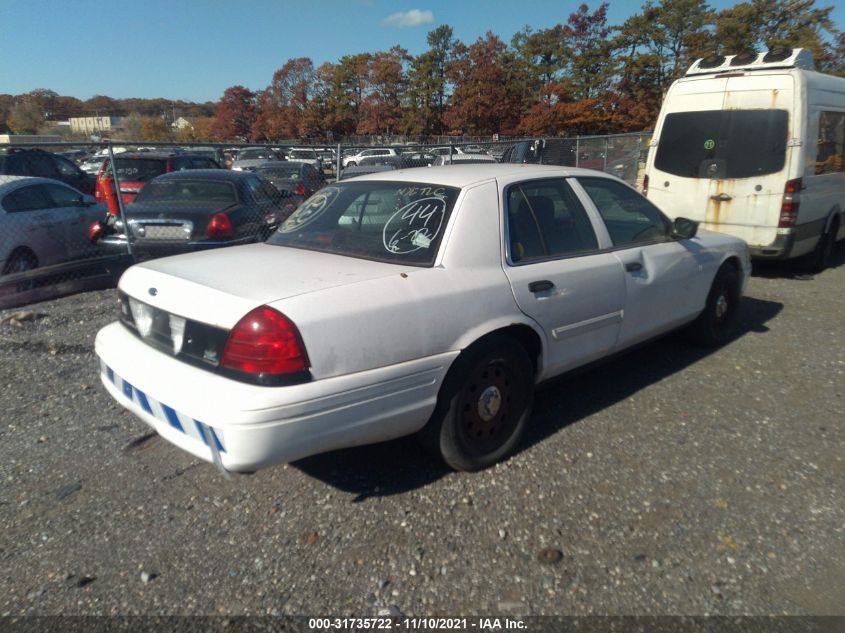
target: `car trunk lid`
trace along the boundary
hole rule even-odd
[[[120,290],[163,311],[229,329],[250,310],[258,306],[300,295],[319,291],[336,286],[359,283],[415,269],[411,267],[261,243],[252,245],[215,250],[212,258],[208,253],[195,253],[151,261],[131,267],[120,280]]]

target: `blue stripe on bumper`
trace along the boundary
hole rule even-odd
[[[103,363],[104,371],[110,382],[121,389],[124,396],[131,401],[135,395],[143,410],[149,414],[167,423],[175,429],[187,435],[182,423],[179,418],[180,414],[171,407],[152,398],[120,377],[109,367]],[[204,444],[208,447],[208,442],[203,428],[207,429],[218,451],[225,454],[226,450],[220,439],[216,430],[211,426],[194,419],[190,418]],[[151,403],[157,404],[163,415],[157,414]],[[181,413],[183,419],[189,417]]]

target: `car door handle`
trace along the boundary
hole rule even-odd
[[[554,286],[553,282],[546,280],[540,280],[529,283],[529,292],[535,293],[549,290],[553,288]]]
[[[625,264],[625,270],[629,272],[636,272],[642,270],[643,266],[641,262],[630,262]]]

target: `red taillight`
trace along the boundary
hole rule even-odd
[[[207,230],[207,234],[209,238],[216,239],[231,238],[234,234],[233,226],[230,219],[226,213],[221,212],[214,215],[209,222]]]
[[[97,242],[102,235],[103,231],[103,226],[100,220],[94,220],[89,226],[87,230],[89,241],[93,244]]]
[[[252,374],[266,374],[277,375],[305,371],[308,367],[307,355],[298,330],[291,320],[279,312],[266,306],[262,306],[253,310],[240,320],[230,332],[220,363],[222,367]]]
[[[297,195],[303,196],[306,194],[306,190],[304,184],[300,182],[296,186],[294,192]]]
[[[798,178],[787,181],[785,185],[783,199],[779,217],[778,228],[791,228],[795,226],[800,206],[800,192],[803,188],[802,179]]]
[[[642,194],[647,196],[649,184],[649,176],[646,174],[643,179],[642,190]]]

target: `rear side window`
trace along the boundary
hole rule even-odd
[[[510,261],[514,263],[551,258],[597,249],[599,245],[588,217],[566,182],[562,179],[526,182],[508,188],[507,201],[508,238]]]
[[[815,169],[815,174],[821,174],[845,171],[845,112],[820,112]]]
[[[6,211],[10,213],[33,211],[52,208],[54,204],[42,185],[33,185],[31,186],[23,187],[7,195],[3,200],[3,206]]]
[[[694,178],[723,179],[746,178],[780,172],[784,168],[788,133],[788,112],[784,110],[716,110],[672,113],[666,116],[660,136],[654,165],[658,170],[681,177]]]

